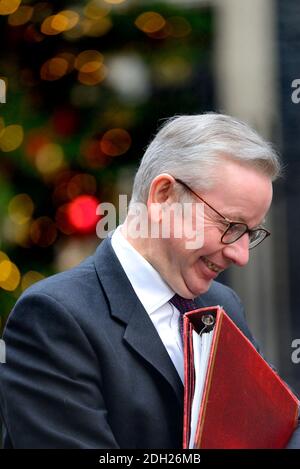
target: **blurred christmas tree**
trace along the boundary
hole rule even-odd
[[[211,9],[187,6],[190,2],[109,0],[93,0],[49,2],[10,0],[0,0],[0,30],[2,49],[0,60],[0,78],[6,89],[6,102],[0,103],[0,316],[3,324],[14,303],[23,290],[36,281],[58,270],[70,267],[90,253],[99,241],[95,235],[95,227],[98,219],[94,211],[99,202],[109,201],[117,203],[119,193],[129,193],[132,178],[138,161],[161,119],[175,114],[204,112],[213,109],[213,91],[211,61],[213,30],[213,15]]]

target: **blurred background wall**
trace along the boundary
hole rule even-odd
[[[99,242],[94,230],[98,220],[94,210],[100,202],[112,202],[118,207],[118,194],[130,194],[132,181],[138,162],[155,131],[164,118],[177,114],[222,111],[247,121],[276,146],[286,167],[285,177],[275,185],[274,203],[267,224],[273,236],[251,254],[249,265],[242,270],[233,268],[221,279],[239,292],[245,304],[248,320],[266,356],[279,370],[282,376],[300,391],[300,364],[291,362],[292,340],[300,337],[297,263],[300,256],[300,242],[298,238],[299,174],[298,141],[300,137],[300,106],[292,101],[292,81],[300,77],[298,56],[300,7],[296,0],[161,0],[62,0],[58,2],[23,0],[0,1],[0,33],[1,37],[0,76],[0,305],[1,330],[18,296],[35,281],[76,264],[93,251]]]

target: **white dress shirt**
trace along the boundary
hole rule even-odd
[[[175,293],[165,282],[160,275],[144,257],[126,240],[121,231],[121,226],[119,226],[112,235],[111,243],[115,253],[125,272],[136,294],[149,316],[154,325],[182,381],[184,380],[184,373],[183,348],[179,327],[179,311],[168,301],[173,297]]]

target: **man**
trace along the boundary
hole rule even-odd
[[[19,300],[9,318],[4,335],[7,351],[7,363],[1,366],[1,407],[5,427],[4,446],[8,448],[180,448],[182,444],[183,400],[183,358],[178,300],[194,300],[194,307],[221,304],[245,335],[254,343],[246,322],[240,300],[232,290],[215,281],[219,273],[234,264],[242,267],[248,263],[249,249],[264,240],[268,233],[261,225],[270,206],[272,197],[272,182],[281,170],[278,159],[271,146],[246,125],[220,113],[194,116],[183,116],[172,119],[160,130],[146,151],[136,176],[129,213],[124,225],[102,242],[94,255],[75,268],[42,281],[27,290]],[[190,202],[190,214],[173,208]],[[179,224],[191,227],[178,235],[176,231]],[[135,209],[142,204],[147,207],[146,215]],[[170,221],[167,227],[170,231],[161,229],[166,219]],[[196,243],[187,245],[193,232]],[[146,222],[146,229],[141,230],[141,225]]]

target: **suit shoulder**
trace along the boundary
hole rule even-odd
[[[76,293],[76,286],[78,287],[83,284],[87,283],[96,278],[96,274],[93,259],[93,255],[77,266],[66,271],[52,275],[36,283],[27,289],[26,290],[21,297],[33,294],[43,294],[56,297],[61,292],[66,292],[70,289],[72,289],[73,293]]]
[[[14,309],[20,304],[30,304],[31,301],[39,299],[47,303],[47,297],[50,302],[55,302],[76,316],[82,316],[81,311],[86,311],[87,315],[89,309],[97,302],[101,307],[101,289],[94,263],[94,258],[91,256],[74,268],[54,275],[36,283],[27,289],[19,298]]]
[[[74,321],[85,331],[91,331],[96,327],[100,327],[99,323],[108,313],[108,308],[107,301],[104,294],[95,268],[93,256],[92,256],[76,267],[67,271],[51,276],[35,284],[26,290],[19,298],[11,312],[8,319],[8,324],[12,325],[14,321],[21,322],[26,318],[26,321],[33,322],[37,328],[39,323],[44,324],[47,319],[56,327],[54,322],[63,320]]]

